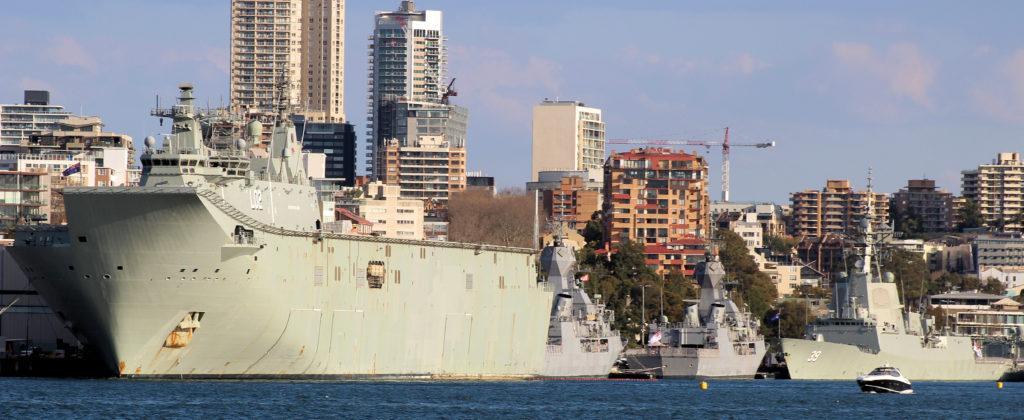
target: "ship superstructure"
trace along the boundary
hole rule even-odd
[[[884,232],[876,233],[871,218],[872,212],[870,206],[860,226],[862,240],[861,257],[855,264],[855,270],[852,274],[839,273],[835,282],[829,315],[807,326],[805,339],[782,338],[781,343],[791,379],[834,380],[852,380],[882,365],[898,366],[903,375],[914,380],[965,381],[996,380],[1010,367],[1010,360],[1002,358],[986,358],[969,336],[941,335],[933,329],[933,320],[918,313],[906,310],[900,301],[893,274],[888,272],[878,276],[872,272],[876,243]]]
[[[615,314],[603,304],[593,302],[576,278],[576,260],[573,249],[565,246],[557,236],[553,244],[544,248],[541,254],[542,274],[554,289],[554,297],[547,337],[547,349],[541,376],[550,377],[600,377],[607,376],[621,353],[623,346],[619,333],[611,328]]]
[[[714,378],[736,378],[753,379],[758,366],[766,351],[764,337],[758,334],[759,322],[737,306],[727,295],[723,285],[725,270],[717,256],[709,255],[707,260],[697,264],[694,275],[698,278],[701,294],[698,304],[687,307],[683,323],[652,322],[649,326],[651,332],[647,348],[626,350],[626,360],[631,370],[649,371],[660,377],[693,379]]]
[[[179,102],[170,109],[154,110],[154,115],[173,119],[172,134],[158,150],[152,137],[147,139],[140,187],[67,188],[63,191],[69,225],[24,227],[15,233],[17,245],[10,251],[43,297],[83,342],[95,350],[115,375],[134,377],[527,377],[541,374],[552,295],[550,285],[536,280],[535,251],[527,249],[330,233],[322,229],[315,189],[310,185],[301,163],[301,145],[282,105],[268,142],[261,141],[262,124],[251,121],[244,137],[225,150],[215,150],[204,144],[190,84],[181,84]]]

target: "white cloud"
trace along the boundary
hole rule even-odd
[[[988,85],[982,88],[976,88],[972,90],[971,95],[975,103],[985,112],[991,115],[1004,120],[1019,123],[1024,123],[1024,50],[1017,50],[1003,63],[999,70],[1002,78],[990,81]]]
[[[97,65],[95,61],[89,53],[71,37],[67,36],[56,36],[53,40],[53,44],[50,50],[50,57],[57,65],[69,65],[81,67],[93,72],[97,71]]]
[[[886,52],[877,54],[869,45],[855,42],[834,42],[832,52],[845,78],[857,80],[868,86],[853,86],[854,89],[861,90],[881,82],[884,86],[883,91],[898,98],[905,97],[922,106],[932,110],[934,105],[929,95],[929,90],[934,83],[938,65],[937,61],[928,57],[921,52],[915,44],[901,43],[890,45]],[[891,108],[895,105],[882,98],[883,103],[866,105],[869,107],[878,106]]]
[[[684,75],[696,73],[710,75],[732,75],[736,74],[749,75],[768,67],[767,63],[756,58],[749,52],[734,53],[720,59],[712,59],[706,58],[694,59],[680,56],[672,57],[663,57],[657,54],[649,53],[641,50],[634,45],[629,45],[620,52],[617,58],[625,60],[637,67],[644,67],[655,70],[667,69],[678,75]]]

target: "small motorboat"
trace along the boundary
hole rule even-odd
[[[875,369],[868,374],[857,378],[857,382],[863,392],[872,393],[889,393],[912,394],[911,382],[901,374],[897,368],[888,366],[883,366]]]

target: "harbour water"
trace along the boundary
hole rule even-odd
[[[995,382],[914,382],[915,395],[890,395],[862,394],[854,381],[835,382],[770,380],[708,381],[708,390],[702,390],[699,381],[667,380],[652,382],[612,381],[536,381],[478,382],[420,381],[392,382],[376,381],[181,381],[161,380],[0,378],[0,418],[141,418],[265,418],[282,416],[288,418],[395,418],[413,415],[420,418],[682,418],[698,416],[702,418],[984,418],[988,419],[1021,418],[1017,403],[1024,388],[1024,383],[1005,383],[1001,390]]]

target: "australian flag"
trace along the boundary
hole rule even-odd
[[[77,162],[73,165],[72,165],[66,169],[62,172],[62,175],[66,177],[76,173],[80,172],[81,170],[80,162]]]
[[[781,315],[781,310],[779,310],[770,320],[769,322],[773,322],[778,321]]]

